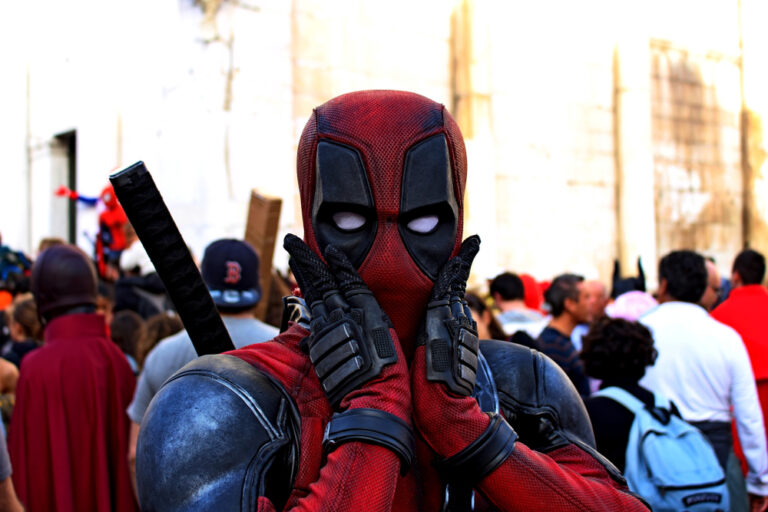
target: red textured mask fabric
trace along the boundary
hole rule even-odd
[[[406,152],[415,144],[433,135],[444,133],[448,145],[453,173],[454,192],[459,208],[455,244],[450,256],[455,255],[462,239],[463,195],[466,178],[466,154],[460,130],[444,106],[420,95],[398,91],[361,91],[340,96],[315,109],[303,132],[298,149],[297,173],[301,202],[305,241],[317,253],[322,255],[312,227],[312,211],[316,173],[316,148],[319,140],[334,141],[357,149],[362,157],[375,203],[378,227],[374,242],[358,270],[395,326],[407,358],[412,356],[416,333],[433,281],[421,271],[408,252],[400,236],[397,226],[400,211],[402,179]]]

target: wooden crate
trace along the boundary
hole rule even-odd
[[[263,321],[266,317],[271,289],[273,285],[272,264],[275,247],[282,201],[279,197],[261,195],[256,190],[252,190],[246,226],[244,239],[253,246],[259,255],[260,261],[260,282],[262,290],[262,298],[257,306],[256,317]]]

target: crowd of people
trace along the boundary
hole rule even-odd
[[[505,272],[490,280],[486,289],[470,290],[465,294],[481,339],[505,340],[543,352],[561,367],[582,397],[592,423],[598,450],[623,472],[627,445],[634,414],[617,402],[594,392],[616,385],[652,408],[656,394],[672,398],[673,412],[703,431],[711,442],[728,480],[732,510],[748,510],[748,500],[759,501],[768,493],[768,462],[763,411],[768,411],[768,348],[763,341],[768,331],[761,315],[768,310],[768,293],[763,285],[765,261],[761,254],[748,248],[735,257],[730,278],[721,278],[711,261],[692,251],[674,251],[659,262],[659,288],[652,294],[646,291],[643,277],[613,280],[611,294],[603,283],[568,273],[540,282],[529,275]],[[65,467],[75,468],[80,456],[71,452],[83,449],[69,433],[58,440],[66,450],[47,443],[42,451],[31,444],[55,433],[57,421],[83,434],[83,424],[98,415],[72,399],[85,391],[79,388],[39,391],[38,386],[46,381],[59,388],[84,359],[109,357],[111,368],[103,375],[90,377],[115,383],[104,398],[103,406],[121,396],[119,417],[131,427],[122,443],[133,484],[128,494],[103,496],[111,509],[118,509],[116,499],[123,499],[127,510],[135,509],[135,451],[141,420],[154,394],[170,375],[196,357],[191,340],[170,307],[146,316],[147,306],[115,309],[115,290],[123,286],[95,278],[86,255],[62,241],[46,240],[42,252],[3,287],[12,297],[4,311],[0,371],[0,408],[5,432],[10,428],[16,493],[29,509],[80,509],[95,492],[94,481],[73,481],[64,475],[34,476],[62,457],[72,457]],[[201,271],[236,347],[275,338],[279,330],[253,317],[261,295],[258,279],[259,257],[246,242],[224,238],[209,244],[202,261]],[[59,283],[55,290],[30,288],[29,279],[41,266],[46,280]],[[113,351],[86,355],[85,337],[101,344],[108,342]],[[145,268],[125,269],[127,279],[153,274],[151,263],[137,258]],[[78,318],[69,328],[60,325],[70,314],[102,316]],[[54,395],[65,401],[55,417],[50,402]],[[115,424],[102,424],[98,436],[115,434]],[[43,267],[46,257],[77,262]],[[78,346],[55,348],[68,336],[78,340]],[[43,346],[48,346],[22,368],[22,361]],[[115,490],[114,483],[105,481],[102,488]],[[93,392],[97,383],[81,384]],[[81,442],[93,439],[79,435]]]
[[[768,507],[768,459],[764,413],[768,410],[765,257],[749,248],[735,256],[730,277],[723,280],[710,260],[691,250],[672,251],[658,261],[658,287],[649,293],[639,261],[638,276],[623,279],[616,270],[611,286],[568,272],[543,281],[525,273],[504,272],[479,289],[464,291],[480,238],[461,234],[466,163],[461,133],[443,106],[413,93],[365,90],[339,97],[314,110],[300,141],[298,172],[305,238],[285,237],[298,295],[287,302],[282,330],[254,318],[261,295],[258,254],[243,240],[219,239],[208,244],[200,264],[202,278],[236,348],[225,355],[199,358],[139,240],[126,223],[124,252],[103,275],[86,252],[61,240],[47,239],[33,258],[0,244],[0,306],[3,320],[0,350],[0,404],[7,441],[0,439],[0,510],[138,510],[139,500],[149,508],[221,508],[224,501],[255,510],[478,510],[487,504],[503,510],[641,510],[654,504],[650,495],[634,495],[621,474],[636,462],[629,450],[636,421],[646,409],[667,424],[672,415],[706,438],[724,482],[696,484],[684,503],[758,512]],[[632,410],[611,397],[609,389],[624,391],[642,405]],[[242,475],[224,463],[222,456],[244,459]],[[145,473],[135,474],[138,457],[143,456]],[[727,496],[710,490],[727,482]],[[238,406],[243,418],[224,418]],[[231,473],[214,474],[220,461]]]
[[[4,245],[3,267],[11,267],[0,284],[6,304],[0,316],[0,406],[3,422],[0,456],[0,510],[54,510],[137,510],[133,461],[140,420],[152,397],[164,380],[197,355],[161,285],[146,286],[159,279],[129,224],[127,238],[132,249],[121,262],[116,283],[96,274],[95,262],[80,249],[54,237],[43,240],[34,259]],[[222,239],[209,244],[202,261],[202,274],[236,347],[273,338],[279,330],[253,317],[262,293],[258,280],[259,258],[251,246],[242,240]]]
[[[614,276],[614,288],[609,295],[604,284],[572,274],[557,275],[550,283],[532,283],[535,292],[527,291],[520,276],[506,272],[492,279],[490,307],[498,312],[493,317],[478,310],[476,320],[487,325],[502,325],[506,338],[513,341],[522,334],[526,345],[544,352],[563,369],[584,399],[593,426],[598,450],[623,471],[630,430],[635,415],[616,401],[594,392],[613,386],[623,388],[652,409],[657,395],[672,399],[672,412],[701,430],[711,442],[727,480],[732,510],[749,510],[749,503],[764,508],[768,491],[768,463],[764,412],[768,411],[766,373],[768,324],[763,316],[768,309],[768,293],[763,285],[766,267],[762,253],[746,248],[735,257],[730,278],[721,278],[713,262],[694,251],[682,250],[665,255],[659,262],[659,288],[652,294],[646,291],[641,267],[641,278],[620,279]],[[543,294],[543,302],[534,298]]]

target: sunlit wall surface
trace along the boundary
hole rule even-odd
[[[590,0],[579,2],[424,1],[360,2],[306,0],[50,1],[10,3],[0,20],[3,74],[0,125],[3,193],[0,228],[5,242],[32,252],[42,236],[67,234],[66,206],[52,192],[65,178],[69,155],[57,135],[76,134],[76,187],[84,195],[97,195],[113,170],[143,159],[153,174],[188,243],[198,255],[210,240],[224,236],[242,236],[250,189],[284,198],[280,232],[301,232],[294,175],[296,141],[313,107],[340,93],[367,88],[410,89],[447,104],[466,135],[469,159],[467,231],[480,233],[484,240],[474,279],[480,281],[504,269],[529,272],[544,280],[566,269],[608,281],[614,257],[632,274],[634,260],[641,255],[653,282],[656,258],[669,250],[688,246],[715,257],[724,272],[744,242],[768,251],[768,186],[764,177],[766,138],[761,122],[768,113],[766,62],[768,44],[761,20],[768,19],[765,3],[758,0],[642,2]],[[76,241],[87,250],[96,229],[96,211],[79,205]],[[276,251],[275,265],[286,266],[282,251]]]

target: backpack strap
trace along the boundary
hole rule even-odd
[[[611,386],[600,390],[591,396],[601,396],[609,398],[619,403],[636,415],[645,408],[645,404],[643,402],[627,391],[617,386]]]
[[[654,392],[655,407],[660,409],[664,409],[671,412],[673,403],[672,401],[664,396]]]
[[[642,410],[647,409],[644,403],[626,390],[616,386],[610,386],[596,392],[592,396],[596,397],[601,396],[609,398],[619,403],[636,415]],[[650,412],[660,421],[665,424],[669,421],[668,417],[671,413],[672,409],[672,402],[662,395],[654,392],[654,410]]]

